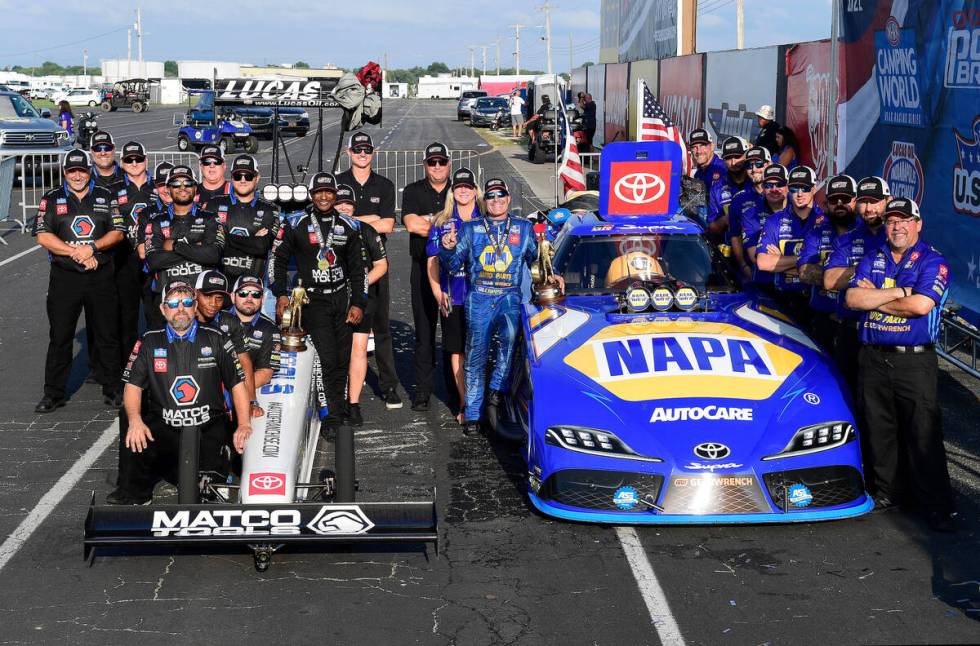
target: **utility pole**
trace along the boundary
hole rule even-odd
[[[737,24],[737,49],[740,50],[744,49],[744,0],[736,0]]]
[[[83,76],[87,76],[87,65],[88,51],[87,49],[83,49]]]
[[[131,67],[132,57],[132,29],[127,29],[127,77],[132,77]]]
[[[499,77],[500,73],[500,43],[501,39],[498,32],[495,43],[496,47],[495,64],[496,62],[496,73]]]
[[[487,45],[482,45],[482,55],[483,71],[483,75],[486,75],[487,69]]]
[[[138,7],[136,11],[136,23],[135,25],[137,36],[139,70],[139,77],[145,77],[146,75],[143,57],[142,39],[143,35],[141,16],[141,8]]]
[[[552,75],[552,63],[551,40],[551,31],[550,12],[552,7],[549,4],[548,0],[545,0],[544,4],[541,8],[545,15],[545,35],[543,39],[546,41],[547,63],[547,73]]]
[[[470,54],[470,63],[469,76],[472,78],[474,75],[474,54],[476,46],[469,46]]]
[[[568,37],[569,53],[569,82],[571,79],[571,75],[573,67],[573,53],[572,49],[573,45],[572,36],[570,33]]]
[[[515,29],[515,49],[514,53],[515,59],[515,73],[520,76],[520,29],[524,25],[516,24],[510,26]]]

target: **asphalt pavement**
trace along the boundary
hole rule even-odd
[[[335,548],[313,553],[279,552],[268,572],[257,574],[246,551],[111,556],[96,559],[91,568],[82,559],[82,523],[93,490],[99,500],[112,488],[117,464],[112,413],[103,407],[98,387],[83,384],[87,371],[81,323],[69,405],[46,416],[32,413],[41,392],[47,324],[44,303],[49,268],[31,238],[11,231],[0,251],[0,299],[7,304],[0,320],[0,374],[3,384],[0,424],[0,644],[163,644],[204,642],[246,644],[331,642],[349,644],[801,644],[974,643],[980,641],[980,565],[977,558],[980,440],[977,436],[978,382],[944,365],[940,385],[947,443],[963,524],[958,535],[934,535],[917,516],[895,511],[847,521],[779,526],[619,528],[554,521],[532,511],[524,493],[524,467],[517,449],[485,439],[464,439],[445,407],[443,390],[428,413],[411,412],[413,337],[408,279],[407,233],[401,227],[389,238],[392,288],[392,328],[405,408],[388,412],[377,396],[373,367],[362,403],[366,422],[355,434],[360,501],[436,499],[440,520],[440,553],[412,546]],[[385,103],[385,124],[369,128],[382,150],[411,150],[438,139],[454,149],[477,151],[483,176],[498,175],[522,181],[509,160],[456,118],[454,102],[392,100]],[[147,114],[113,113],[101,118],[118,140],[139,139],[151,150],[173,150],[172,109],[156,108]],[[325,115],[325,150],[336,148],[338,116]],[[305,155],[314,144],[311,136],[286,140],[290,154]],[[268,141],[258,156],[264,168],[271,160]],[[527,195],[528,205],[547,201],[547,196]]]

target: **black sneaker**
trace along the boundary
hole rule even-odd
[[[53,398],[45,395],[36,406],[33,412],[44,414],[49,413],[60,407],[64,406],[67,401],[63,398]]]
[[[387,409],[399,409],[403,407],[403,403],[401,399],[394,388],[386,391],[382,394],[382,399],[385,403]]]
[[[873,497],[874,503],[874,507],[871,513],[876,514],[888,512],[898,508],[898,504],[891,500],[887,495],[881,494],[877,494]]]
[[[956,520],[959,515],[955,512],[951,512],[936,510],[928,512],[927,519],[929,527],[934,531],[942,533],[954,533],[957,531]]]
[[[430,396],[426,394],[417,394],[413,399],[411,406],[412,411],[424,412],[429,410]]]
[[[116,489],[106,496],[106,503],[112,505],[148,505],[152,500],[152,496],[144,499],[136,498],[124,492],[120,489]]]
[[[360,406],[358,403],[350,403],[348,410],[348,423],[352,426],[359,427],[363,425],[363,418]]]
[[[479,421],[465,421],[463,425],[462,430],[463,434],[468,437],[473,437],[479,435],[481,431],[480,425]]]

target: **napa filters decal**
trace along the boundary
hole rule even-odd
[[[599,384],[621,399],[635,401],[691,397],[718,397],[760,400],[770,397],[802,361],[802,357],[735,326],[723,323],[698,323],[674,321],[652,321],[612,325],[598,332],[565,358],[565,363]]]

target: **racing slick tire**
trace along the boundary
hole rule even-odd
[[[259,146],[257,138],[253,135],[246,138],[243,148],[246,153],[250,154],[254,154],[258,152]]]
[[[186,152],[191,150],[192,145],[189,138],[186,135],[180,134],[177,139],[177,148],[182,152]]]

